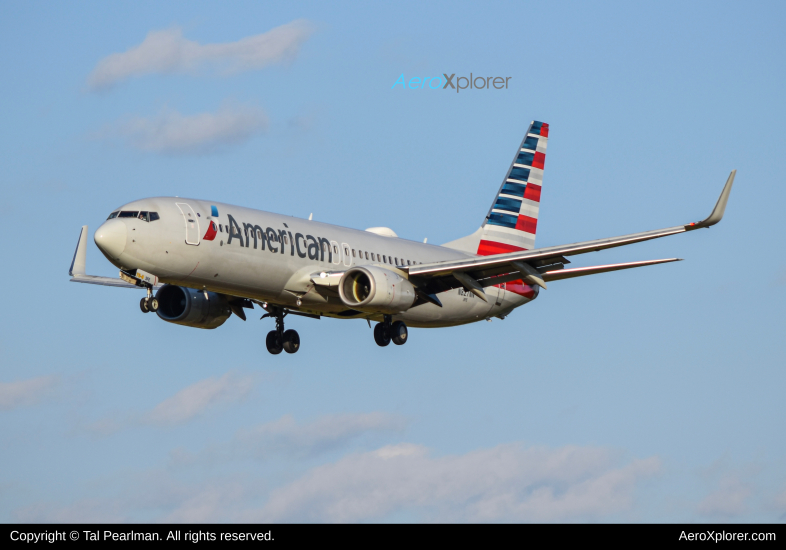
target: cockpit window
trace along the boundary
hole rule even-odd
[[[119,212],[114,212],[110,215],[108,219],[119,218],[137,218],[143,221],[148,222],[159,220],[161,218],[157,212],[139,211],[121,211]]]

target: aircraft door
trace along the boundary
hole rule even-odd
[[[175,203],[183,215],[186,229],[186,234],[185,243],[191,245],[199,245],[199,227],[198,218],[189,204],[185,203]]]
[[[486,288],[486,293],[489,298],[488,313],[490,315],[499,310],[503,304],[503,300],[506,292],[506,283],[501,283],[501,284],[492,286]]]
[[[351,250],[348,244],[343,242],[341,246],[342,250],[344,267],[345,266],[349,267],[351,264]]]
[[[495,301],[495,305],[498,306],[502,305],[506,290],[506,284],[508,283],[503,283],[499,285],[498,286],[498,294]]]
[[[337,265],[341,263],[341,249],[339,245],[336,241],[331,241],[330,244],[332,252],[332,263]]]

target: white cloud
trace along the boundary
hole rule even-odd
[[[728,518],[739,516],[745,513],[747,509],[746,504],[746,500],[752,495],[752,491],[749,485],[743,482],[736,475],[727,475],[720,479],[720,485],[719,489],[711,493],[699,503],[697,510],[700,514]]]
[[[631,510],[636,481],[656,474],[660,468],[660,460],[656,457],[634,461],[617,468],[614,454],[605,449],[581,447],[566,447],[558,449],[525,448],[517,444],[502,445],[461,455],[432,458],[426,448],[411,443],[381,448],[373,452],[349,455],[334,463],[317,467],[295,482],[273,491],[266,505],[256,514],[248,515],[245,520],[354,522],[379,519],[396,512],[419,510],[439,521],[547,521],[594,520]]]
[[[406,426],[406,421],[401,417],[381,412],[354,414],[325,415],[310,423],[299,425],[291,415],[286,415],[277,420],[263,424],[251,429],[240,431],[235,438],[235,449],[247,451],[257,458],[262,458],[275,453],[293,456],[312,456],[341,446],[364,433],[386,431],[402,431]]]
[[[59,382],[59,378],[54,375],[48,375],[14,382],[0,383],[0,410],[9,410],[22,406],[35,403],[50,392]]]
[[[214,113],[205,112],[193,115],[184,115],[172,110],[166,110],[157,116],[148,118],[139,116],[131,117],[107,127],[98,134],[99,138],[110,140],[120,138],[133,148],[144,151],[173,155],[202,154],[216,152],[229,145],[242,143],[268,127],[268,119],[265,113],[256,107],[226,104]]]
[[[253,387],[254,382],[252,377],[239,378],[230,372],[219,378],[209,378],[198,382],[181,390],[173,396],[163,401],[145,415],[144,420],[151,424],[170,425],[179,424],[190,420],[203,412],[207,409],[218,404],[236,402],[246,397]]]
[[[261,34],[247,37],[235,42],[202,45],[184,38],[181,29],[177,28],[149,32],[143,42],[123,53],[112,54],[98,62],[88,79],[88,87],[93,90],[106,89],[128,78],[151,74],[194,73],[206,69],[226,74],[259,69],[274,63],[292,61],[297,55],[301,46],[313,31],[313,25],[304,20],[296,20]]]
[[[101,481],[101,497],[79,498],[70,503],[37,503],[12,512],[17,521],[32,522],[158,521],[167,522],[281,522],[304,521],[337,522],[377,521],[402,512],[415,521],[472,522],[535,521],[613,521],[632,510],[637,483],[659,472],[660,460],[655,457],[620,464],[619,454],[606,449],[589,447],[527,448],[518,444],[508,444],[458,455],[433,458],[428,448],[413,444],[400,444],[346,456],[335,462],[314,468],[293,482],[270,492],[270,484],[281,475],[260,476],[260,472],[202,476],[196,482],[179,468],[132,473],[120,472]]]

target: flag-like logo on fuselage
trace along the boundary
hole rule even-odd
[[[209,219],[208,228],[203,238],[204,240],[213,241],[218,232],[218,229],[216,223],[213,219]],[[219,215],[217,207],[211,204],[211,218],[218,218]]]

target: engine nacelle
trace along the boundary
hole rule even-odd
[[[412,284],[405,278],[389,270],[374,266],[352,268],[346,271],[339,282],[338,288],[340,297],[344,304],[353,309],[368,312],[391,314],[403,312],[410,308],[416,299],[416,293]]]
[[[187,326],[206,329],[214,329],[223,324],[232,313],[225,295],[209,292],[205,292],[189,288],[166,284],[156,292],[156,297],[159,303],[157,314],[164,321]]]

